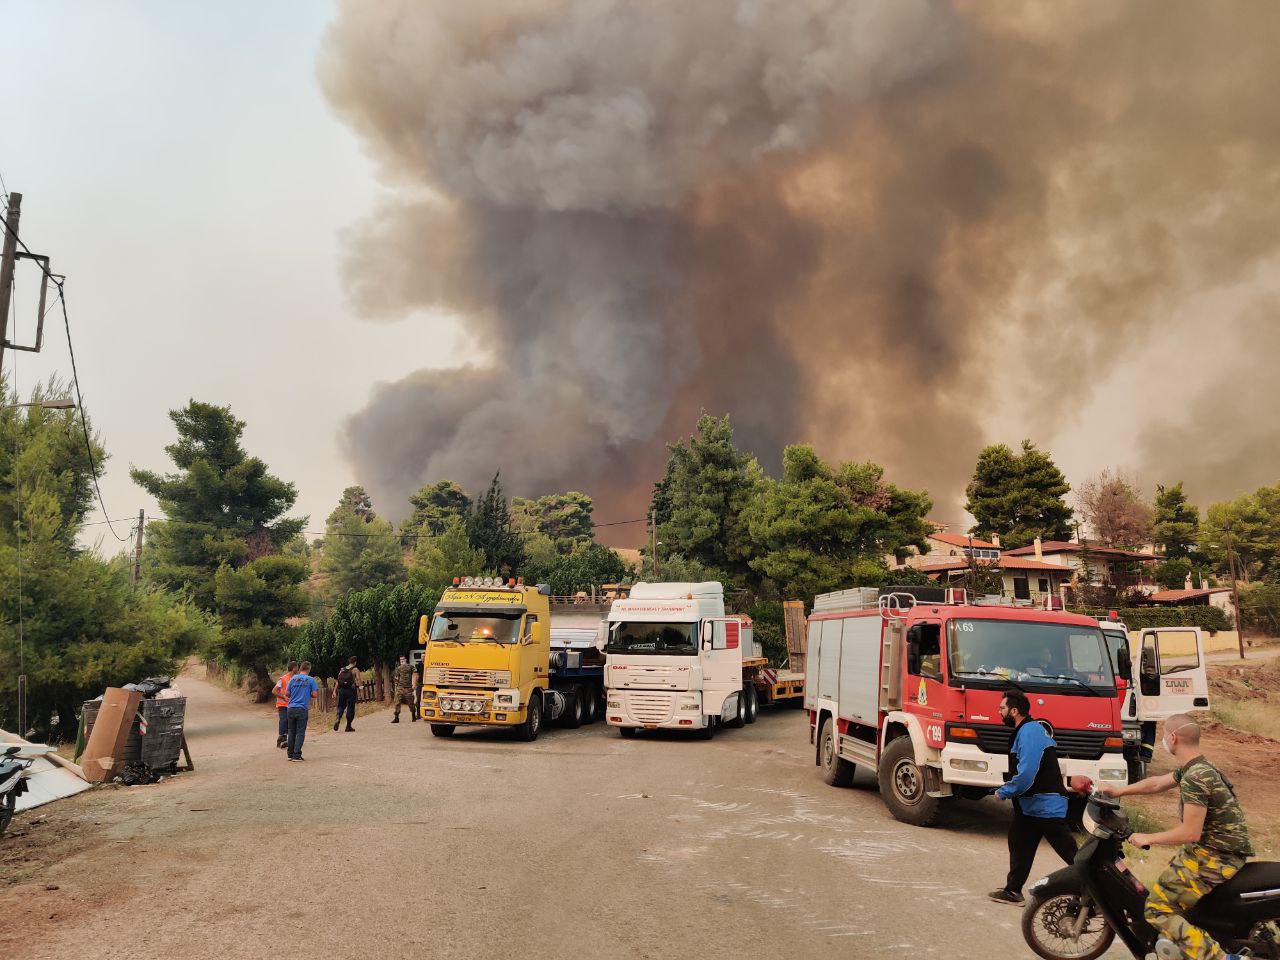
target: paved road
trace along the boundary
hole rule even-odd
[[[969,807],[943,829],[922,830],[892,821],[867,778],[846,791],[824,786],[811,762],[802,713],[764,710],[758,723],[705,743],[670,736],[623,740],[606,726],[550,731],[534,745],[476,731],[436,740],[421,723],[392,725],[386,712],[361,719],[356,734],[321,732],[308,740],[305,764],[289,764],[273,745],[272,715],[189,676],[189,733],[199,771],[150,787],[101,790],[45,809],[78,827],[55,861],[0,892],[0,916],[19,917],[23,926],[0,924],[0,953],[14,957],[352,958],[405,957],[612,958],[798,956],[809,958],[879,956],[1026,957],[1017,912],[985,901],[1005,871],[1004,811],[993,802]],[[1033,877],[1056,867],[1047,847]]]

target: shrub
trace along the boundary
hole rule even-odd
[[[1227,614],[1219,607],[1205,606],[1165,607],[1118,607],[1119,618],[1132,630],[1163,627],[1194,626],[1210,632],[1230,630],[1234,626]],[[1110,611],[1100,608],[1086,608],[1076,611],[1095,618],[1105,619]]]

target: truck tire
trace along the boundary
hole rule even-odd
[[[940,799],[927,795],[924,773],[915,762],[913,745],[909,736],[901,736],[889,743],[882,753],[878,772],[880,793],[891,813],[897,820],[917,826],[929,826],[935,821],[940,808]]]
[[[719,718],[708,717],[706,725],[695,733],[696,739],[707,741],[713,739]]]
[[[599,713],[600,691],[593,683],[587,683],[581,687],[583,694],[583,709],[582,724],[587,725],[592,724],[598,719]]]
[[[455,725],[433,723],[431,726],[431,732],[434,736],[444,738],[451,737],[455,731]]]
[[[759,707],[759,696],[758,691],[754,683],[748,683],[744,689],[746,704],[746,723],[753,724],[757,719]]]
[[[585,689],[577,685],[573,685],[563,691],[566,699],[566,708],[559,721],[564,728],[577,729],[583,722],[583,699],[585,695]]]
[[[623,726],[618,728],[621,737],[630,739],[636,737],[638,733],[638,729],[634,727],[627,727]]]
[[[839,756],[835,722],[829,715],[823,722],[819,735],[819,761],[824,782],[829,785],[839,787],[848,787],[852,785],[856,767],[853,763]]]
[[[526,714],[526,720],[516,728],[516,737],[523,742],[532,742],[536,740],[541,732],[543,716],[541,690],[535,690],[530,699]]]
[[[729,720],[726,725],[735,729],[744,727],[746,723],[746,702],[745,695],[740,692],[736,698],[736,711],[733,719]]]

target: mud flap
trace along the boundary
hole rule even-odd
[[[942,769],[932,766],[925,766],[921,768],[924,776],[926,794],[931,797],[940,798],[951,797],[953,793],[951,784],[944,782],[942,778]]]

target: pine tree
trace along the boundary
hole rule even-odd
[[[379,585],[403,582],[406,574],[400,540],[390,523],[377,516],[363,487],[353,486],[345,490],[338,506],[328,517],[319,570],[328,576],[327,592],[330,596],[339,597],[351,591],[360,591]]]
[[[505,576],[516,570],[523,562],[523,551],[520,538],[512,526],[510,509],[501,484],[499,473],[495,475],[487,491],[476,503],[473,512],[468,516],[467,531],[471,545],[484,554],[486,568]]]
[[[443,479],[433,484],[423,486],[418,492],[409,497],[409,502],[414,508],[412,514],[402,522],[400,529],[401,538],[406,546],[412,547],[416,539],[423,536],[438,536],[443,533],[447,522],[452,516],[464,520],[472,508],[472,500],[461,487],[453,481]]]
[[[1199,530],[1199,511],[1194,505],[1189,503],[1183,490],[1182,481],[1170,486],[1158,485],[1155,501],[1153,536],[1154,542],[1163,549],[1164,555],[1169,559],[1188,558],[1195,546]]]
[[[967,488],[966,509],[974,516],[976,523],[971,532],[979,536],[1001,535],[1004,548],[1011,549],[1029,544],[1038,536],[1045,540],[1066,540],[1070,538],[1073,512],[1064,499],[1070,488],[1065,478],[1049,456],[1040,450],[1029,440],[1023,440],[1021,453],[1016,454],[1005,444],[988,446],[980,452],[973,477]]]
[[[429,538],[419,538],[410,575],[413,582],[427,588],[439,591],[451,584],[454,578],[480,575],[487,572],[485,553],[471,546],[462,518],[449,518],[441,535]]]

